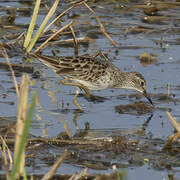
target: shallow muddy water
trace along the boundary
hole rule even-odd
[[[37,107],[30,130],[30,134],[37,137],[55,137],[65,131],[62,119],[68,123],[71,132],[75,137],[80,132],[84,130],[87,123],[89,127],[84,138],[93,140],[104,139],[108,141],[112,138],[121,136],[129,140],[139,142],[138,148],[142,145],[142,151],[138,153],[131,150],[122,152],[118,149],[100,150],[90,149],[80,146],[44,145],[39,150],[35,150],[29,153],[35,154],[35,158],[28,159],[27,174],[44,174],[54,162],[67,146],[70,151],[76,153],[76,156],[71,158],[63,163],[58,170],[56,174],[72,174],[79,171],[84,167],[89,167],[89,173],[112,173],[112,165],[116,165],[119,171],[125,171],[128,180],[133,180],[135,176],[138,179],[168,179],[170,174],[176,178],[180,177],[180,166],[179,162],[180,158],[176,153],[160,152],[169,136],[173,134],[174,130],[165,112],[168,111],[180,121],[180,12],[180,2],[172,1],[152,1],[152,5],[158,9],[156,16],[149,16],[155,19],[147,20],[147,15],[144,11],[149,7],[142,1],[116,2],[100,1],[95,3],[89,2],[89,6],[96,12],[108,33],[117,44],[118,48],[118,54],[113,46],[100,30],[94,16],[87,8],[82,5],[75,8],[62,18],[61,25],[65,25],[72,20],[78,20],[74,28],[78,37],[88,37],[92,39],[86,43],[79,43],[79,55],[88,54],[94,55],[98,51],[107,54],[110,61],[112,62],[123,71],[138,71],[146,78],[147,90],[151,97],[155,107],[152,107],[147,100],[137,92],[129,90],[108,89],[101,91],[91,91],[92,97],[88,100],[84,97],[84,92],[78,96],[78,102],[83,108],[84,112],[80,113],[76,111],[76,107],[72,101],[76,88],[60,84],[61,77],[56,76],[52,71],[37,60],[33,63],[34,71],[40,71],[39,75],[36,79],[33,73],[29,73],[31,79],[35,80],[35,85],[31,87],[29,100],[31,97],[31,93],[33,89],[37,91],[41,107]],[[14,22],[11,29],[8,24],[0,26],[0,33],[3,38],[8,34],[23,32],[27,29],[33,9],[33,5],[20,1],[0,1],[0,16],[9,16],[12,11],[16,10]],[[0,68],[0,116],[5,118],[9,122],[15,122],[16,111],[17,107],[17,99],[11,74],[6,68]],[[43,54],[52,55],[52,49],[59,56],[70,56],[74,55],[74,50],[72,45],[64,45],[52,43],[49,47],[43,50]],[[9,53],[11,63],[23,63],[28,64],[23,57],[22,53],[13,51]],[[47,13],[47,8],[52,3],[47,3],[47,6],[42,6],[38,18],[38,26]],[[56,13],[60,13],[72,5],[70,3],[60,2]],[[153,54],[154,59],[146,61],[140,60],[140,56],[145,52],[149,54]],[[18,82],[20,82],[22,72],[15,70]],[[66,39],[73,37],[70,35],[61,38]],[[56,98],[55,102],[52,99],[53,93]],[[137,103],[144,103],[143,107]],[[176,146],[179,152],[179,147],[177,142]],[[91,166],[98,163],[98,167]],[[4,174],[4,170],[0,170],[1,174]],[[5,62],[4,57],[0,61]],[[170,95],[168,95],[168,83]],[[51,28],[58,28],[56,25]],[[148,162],[144,161],[148,158]]]

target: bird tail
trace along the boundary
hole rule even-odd
[[[72,58],[67,58],[63,57],[59,58],[52,56],[48,56],[37,53],[29,53],[31,54],[27,54],[31,57],[37,58],[37,59],[48,67],[52,69],[53,71],[59,75],[73,74],[74,73],[74,69],[71,64],[70,61],[71,63]]]
[[[48,67],[49,67],[54,71],[56,72],[59,68],[59,64],[57,60],[56,58],[55,60],[55,58],[51,56],[47,56],[37,53],[29,53],[28,56],[31,57],[36,58],[37,59]]]

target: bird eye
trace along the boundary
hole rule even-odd
[[[144,82],[142,80],[141,82],[141,86],[144,86]]]

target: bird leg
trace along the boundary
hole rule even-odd
[[[77,87],[75,96],[73,98],[73,102],[76,106],[80,112],[84,112],[83,111],[81,107],[77,102],[77,97],[79,93],[79,88]]]
[[[85,94],[86,98],[90,98],[90,93],[87,87],[83,86],[85,85],[75,83],[69,82],[71,80],[68,78],[64,78],[66,79],[61,80],[61,83],[65,85],[67,85],[79,87],[79,88],[84,90],[85,92]]]

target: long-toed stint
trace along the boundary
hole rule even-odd
[[[117,67],[108,60],[106,58],[102,59],[95,57],[97,56],[92,56],[86,55],[74,57],[57,57],[41,55],[42,54],[30,54],[38,59],[44,64],[51,68],[56,74],[61,75],[65,77],[61,82],[62,84],[67,85],[75,86],[80,88],[84,90],[88,99],[90,96],[89,90],[101,90],[109,88],[115,88],[119,89],[120,88],[137,90],[141,93],[148,99],[151,104],[153,104],[151,99],[149,95],[147,94],[146,89],[146,81],[140,73],[134,71],[132,72],[123,72]],[[76,100],[78,93],[77,91],[73,101],[80,111],[83,111],[79,105]]]

